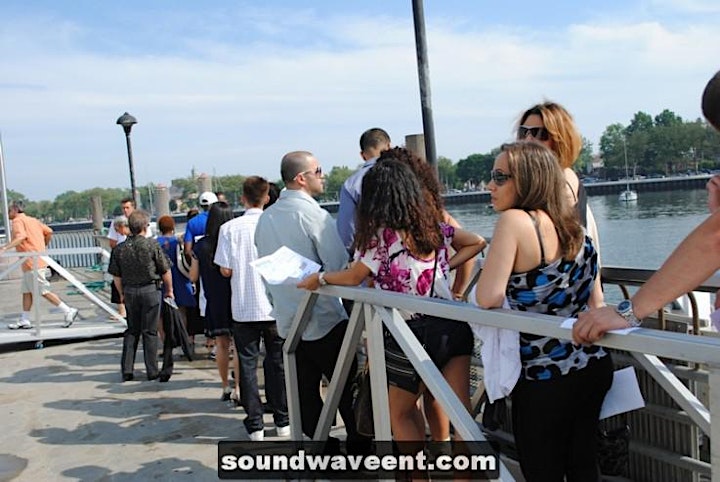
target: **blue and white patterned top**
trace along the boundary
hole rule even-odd
[[[586,235],[583,247],[572,262],[561,258],[549,264],[545,264],[544,257],[540,266],[525,273],[513,273],[509,279],[506,294],[510,307],[514,310],[568,317],[573,317],[586,309],[598,270],[597,253],[590,238]],[[591,358],[601,358],[607,354],[600,346],[577,346],[570,341],[520,332],[520,351],[522,366],[522,377],[529,380],[547,380],[556,378],[585,367]]]

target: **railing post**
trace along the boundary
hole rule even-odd
[[[33,280],[33,288],[32,299],[33,315],[35,322],[35,333],[38,338],[40,338],[41,330],[41,320],[39,306],[40,301],[38,276],[39,262],[39,256],[35,254],[32,258]]]
[[[313,437],[314,440],[322,441],[327,439],[346,383],[352,383],[349,377],[352,364],[356,357],[357,350],[365,323],[362,308],[358,302],[353,308],[333,372],[326,394],[324,402]],[[352,373],[353,380],[357,373]]]
[[[288,336],[283,345],[283,351],[285,375],[286,392],[291,431],[292,440],[302,440],[303,437],[299,399],[299,388],[297,383],[298,375],[296,355],[295,353],[312,314],[312,310],[319,295],[308,291],[298,307],[298,310],[291,326]]]
[[[709,372],[709,401],[711,425],[711,444],[710,444],[712,472],[712,482],[720,482],[720,388],[720,365],[712,365],[708,364],[707,368]]]

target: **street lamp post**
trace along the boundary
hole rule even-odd
[[[132,126],[137,123],[136,118],[127,112],[126,112],[116,120],[116,124],[121,125],[125,132],[129,166],[132,197],[134,202],[134,205],[139,208],[139,206],[136,188],[135,179],[133,159],[130,136]]]

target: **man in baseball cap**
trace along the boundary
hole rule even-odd
[[[207,191],[200,194],[198,201],[201,211],[198,215],[192,218],[187,224],[184,236],[184,251],[187,257],[190,252],[191,254],[194,242],[204,236],[206,232],[206,228],[208,217],[208,212],[212,204],[218,202],[217,196],[213,192]]]

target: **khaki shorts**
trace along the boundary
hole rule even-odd
[[[21,289],[22,293],[32,293],[34,288],[33,287],[34,279],[37,278],[39,291],[43,295],[50,292],[50,284],[47,280],[47,276],[49,275],[49,268],[40,268],[36,271],[31,270],[29,271],[24,271],[22,280]]]

